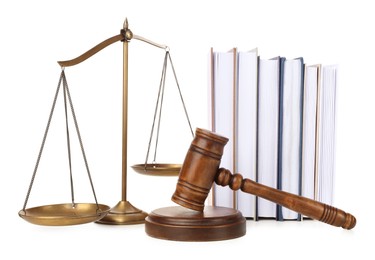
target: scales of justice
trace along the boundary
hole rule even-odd
[[[194,135],[181,92],[170,54],[168,46],[156,43],[140,36],[133,34],[129,28],[127,19],[125,19],[123,26],[119,34],[107,39],[81,55],[74,59],[58,62],[62,69],[61,74],[48,121],[34,171],[23,208],[19,213],[20,217],[34,224],[55,226],[81,224],[89,222],[94,222],[104,224],[117,224],[115,225],[144,223],[147,213],[133,206],[127,199],[127,171],[128,165],[127,161],[128,135],[128,44],[132,39],[144,42],[161,49],[165,50],[163,67],[150,137],[145,163],[131,166],[135,171],[142,174],[158,176],[177,176],[182,164],[156,163],[156,157],[165,86],[166,72],[168,61],[171,65],[173,73],[180,96],[187,120],[190,127],[191,134]],[[106,205],[98,204],[93,183],[90,172],[71,96],[64,70],[67,67],[76,65],[84,61],[108,46],[119,41],[123,42],[123,75],[122,148],[122,183],[121,200],[114,206],[110,208]],[[54,111],[61,84],[63,91],[68,153],[72,202],[63,204],[49,205],[26,209],[27,204],[37,171],[44,147]],[[75,203],[71,160],[71,155],[70,134],[68,120],[68,106],[70,108],[85,164],[95,201],[95,203]],[[152,140],[155,144],[154,158],[152,163],[148,163]]]
[[[228,186],[233,190],[239,190],[271,201],[311,218],[328,224],[346,229],[351,229],[357,224],[354,216],[341,210],[314,200],[272,188],[242,177],[239,173],[232,174],[229,170],[220,167],[221,158],[228,139],[208,130],[199,128],[193,133],[187,112],[170,55],[168,47],[151,41],[135,34],[128,28],[127,18],[120,34],[105,40],[77,58],[71,60],[58,62],[62,70],[46,128],[23,208],[19,212],[19,216],[30,223],[41,225],[54,226],[74,225],[92,222],[103,224],[120,225],[145,223],[145,231],[149,236],[161,239],[184,241],[211,241],[237,238],[246,234],[246,220],[237,209],[204,205],[214,182],[222,186]],[[65,67],[77,65],[108,46],[119,41],[123,42],[123,89],[122,146],[122,193],[121,199],[113,208],[98,203],[85,152],[70,92],[64,72]],[[162,73],[145,163],[131,166],[135,171],[142,174],[161,176],[178,176],[176,189],[171,200],[180,205],[157,209],[148,214],[132,205],[127,199],[127,152],[128,78],[128,45],[131,39],[139,40],[165,50],[165,55]],[[30,208],[26,208],[42,154],[61,85],[63,94],[67,145],[70,179],[71,203],[46,205]],[[168,60],[171,65],[184,110],[193,138],[183,164],[156,164],[156,156],[163,100],[166,71]],[[68,114],[68,104],[70,109],[95,202],[96,203],[75,203],[71,157],[70,136]],[[156,129],[156,139],[153,163],[148,163],[148,159],[155,129]]]

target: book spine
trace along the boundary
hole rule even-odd
[[[301,77],[300,84],[301,88],[300,103],[301,110],[300,117],[300,135],[299,156],[299,170],[298,191],[298,195],[302,196],[302,163],[303,149],[302,145],[303,135],[303,129],[304,101],[304,90],[305,70],[305,66],[303,58],[300,58],[301,64]],[[297,220],[300,221],[302,220],[302,215],[298,214]]]
[[[236,143],[236,160],[235,162],[236,172],[241,173],[244,177],[256,181],[256,139],[257,117],[257,63],[258,59],[256,50],[246,52],[239,52],[238,55],[237,94],[237,101],[236,132],[237,136]],[[247,218],[255,219],[255,196],[241,192],[237,192],[237,209]]]
[[[233,172],[237,172],[237,163],[236,165],[237,157],[237,133],[238,129],[237,125],[238,109],[238,83],[237,85],[238,77],[238,56],[237,49],[233,47],[233,75],[232,73],[233,83],[232,87],[233,89],[233,103],[232,112],[233,110],[232,121],[232,140],[233,138],[232,147],[232,156],[233,166],[232,170]],[[238,208],[238,191],[233,191],[233,200],[232,202],[234,210]]]
[[[229,52],[214,52],[214,74],[213,97],[214,101],[213,110],[214,123],[213,130],[223,136],[229,137],[228,145],[225,148],[223,156],[221,160],[221,166],[233,171],[234,171],[234,160],[235,155],[234,150],[234,126],[235,118],[234,120],[235,112],[234,110],[235,106],[235,82],[234,75],[236,75],[235,67],[234,65],[236,49],[233,49]],[[234,192],[226,187],[222,187],[218,185],[214,185],[213,188],[214,198],[213,202],[215,206],[219,206],[235,208],[236,204],[236,199],[234,195]]]
[[[215,57],[213,47],[211,47],[209,52],[208,71],[209,86],[208,89],[208,116],[209,126],[211,129],[211,131],[215,132],[215,100],[214,95],[215,97],[214,86],[215,72],[214,68],[215,64]],[[208,204],[210,205],[214,205],[215,195],[215,190],[216,189],[212,188],[208,197]],[[214,187],[214,184],[211,186]]]
[[[278,151],[277,166],[278,164],[277,173],[277,189],[281,190],[283,189],[282,184],[283,175],[282,168],[282,160],[283,152],[282,154],[283,142],[283,117],[284,95],[284,76],[285,60],[287,60],[283,57],[280,57],[279,78],[279,120],[278,141]],[[280,205],[276,205],[276,219],[279,221],[283,221],[282,208]]]

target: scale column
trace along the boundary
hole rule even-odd
[[[128,31],[127,24],[124,26],[125,34],[125,38],[123,42],[123,107],[122,130],[122,201],[127,201],[127,140],[128,134],[127,136],[128,122],[128,43],[132,35],[128,33],[129,39],[126,34],[127,29]]]
[[[97,222],[103,224],[116,224],[120,225],[133,224],[144,223],[148,214],[133,206],[127,199],[127,146],[128,114],[128,45],[129,41],[134,37],[130,29],[128,29],[128,23],[127,18],[124,23],[124,26],[120,33],[124,36],[123,41],[123,107],[122,130],[122,190],[121,201],[117,205],[112,208],[106,216]]]

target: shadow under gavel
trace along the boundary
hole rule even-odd
[[[228,170],[219,167],[223,153],[224,147],[229,140],[208,130],[197,128],[195,136],[188,151],[180,172],[178,181],[175,192],[171,200],[184,207],[199,211],[204,211],[204,203],[206,199],[214,181],[219,185],[225,186],[227,185],[234,190],[238,190],[258,196],[290,209],[310,218],[324,222],[328,224],[346,229],[351,229],[356,225],[356,220],[354,216],[341,210],[323,203],[304,197],[289,193],[263,185],[248,179],[243,179],[242,175],[238,174],[233,174]]]

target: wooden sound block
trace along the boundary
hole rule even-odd
[[[236,238],[246,235],[246,220],[239,211],[231,208],[206,206],[203,212],[193,210],[178,206],[174,206],[157,209],[151,212],[145,220],[145,230],[148,235],[155,238],[161,239],[181,241],[211,241],[224,240]]]

